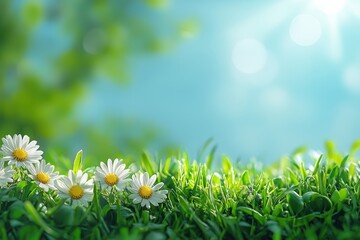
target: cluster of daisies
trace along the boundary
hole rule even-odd
[[[150,204],[157,206],[167,198],[167,190],[159,190],[165,185],[161,182],[154,185],[156,180],[156,174],[150,177],[147,172],[133,174],[131,180],[129,177],[130,171],[122,161],[117,159],[114,160],[108,159],[107,164],[103,162],[97,167],[93,178],[89,178],[88,174],[79,170],[75,172],[69,169],[68,176],[59,175],[59,172],[54,172],[54,166],[46,162],[42,157],[43,152],[40,151],[36,141],[31,141],[28,136],[15,135],[12,137],[8,135],[2,139],[3,144],[1,148],[0,155],[3,155],[0,159],[0,187],[5,187],[14,182],[13,176],[17,170],[24,169],[30,178],[45,191],[54,190],[58,191],[59,197],[64,199],[71,204],[76,206],[81,205],[86,207],[92,201],[94,193],[94,184],[98,183],[102,191],[111,190],[120,192],[126,189],[130,192],[129,198],[136,204],[141,204],[142,207],[150,208]]]

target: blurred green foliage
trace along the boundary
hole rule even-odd
[[[39,142],[43,149],[51,150],[49,146],[56,146],[56,151],[62,155],[75,154],[78,149],[74,149],[73,141],[77,141],[89,151],[84,152],[102,161],[111,153],[121,157],[126,154],[138,154],[157,138],[161,137],[158,131],[147,124],[109,117],[108,122],[96,127],[81,122],[74,113],[76,104],[85,97],[93,81],[114,81],[120,84],[128,84],[130,79],[129,60],[134,55],[160,52],[171,48],[187,32],[196,32],[196,24],[188,20],[178,23],[171,19],[163,19],[171,30],[160,34],[156,25],[151,19],[154,15],[158,18],[168,18],[167,14],[158,14],[170,4],[168,0],[144,1],[92,1],[84,0],[76,1],[66,0],[64,1],[0,1],[0,8],[0,116],[0,135],[19,133],[28,135]],[[46,38],[45,32],[49,30],[59,33],[61,46]],[[141,128],[142,132],[134,137],[129,131],[129,127],[133,129]],[[46,56],[46,52],[52,52]],[[40,61],[41,67],[37,67]]]

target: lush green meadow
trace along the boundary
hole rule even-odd
[[[99,186],[95,184],[93,201],[86,207],[79,206],[74,207],[67,204],[57,194],[55,190],[45,192],[20,170],[14,175],[14,182],[0,189],[0,239],[192,239],[358,239],[360,235],[360,202],[359,163],[356,153],[360,143],[355,143],[349,151],[349,155],[343,156],[336,151],[332,143],[327,142],[327,150],[323,155],[316,153],[310,154],[307,150],[300,148],[291,155],[284,157],[270,166],[262,166],[255,161],[248,164],[234,163],[224,155],[221,160],[221,166],[212,166],[214,161],[214,150],[204,151],[197,160],[191,160],[185,152],[165,159],[156,159],[145,152],[137,164],[137,170],[157,175],[157,182],[164,182],[163,189],[168,190],[167,199],[157,207],[151,205],[150,209],[133,203],[125,191],[100,191]],[[79,155],[74,162],[74,169],[80,169],[86,161],[86,155],[81,159]],[[96,168],[91,167],[83,170],[93,177]],[[57,162],[55,157],[49,161]],[[60,169],[65,173],[67,169]]]

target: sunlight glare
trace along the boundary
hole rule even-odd
[[[315,0],[314,2],[316,7],[323,12],[329,15],[335,15],[341,11],[344,6],[346,1],[344,0]]]

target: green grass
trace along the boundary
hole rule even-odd
[[[166,239],[327,239],[358,239],[360,235],[360,205],[359,161],[355,154],[360,144],[355,142],[347,156],[343,156],[336,151],[332,143],[328,141],[326,154],[312,159],[303,149],[296,150],[291,156],[285,157],[270,166],[262,167],[254,162],[246,165],[234,164],[225,155],[221,160],[221,167],[210,169],[214,158],[214,150],[200,159],[199,162],[191,161],[185,152],[176,158],[154,159],[145,153],[139,164],[144,171],[157,174],[158,180],[165,183],[164,189],[169,190],[168,199],[158,207],[142,208],[138,205],[133,205],[125,193],[117,194],[113,192],[102,194],[96,188],[94,199],[88,208],[68,206],[56,196],[56,192],[45,193],[35,184],[28,181],[20,181],[7,188],[0,189],[0,239]],[[76,161],[76,168],[81,167],[81,162]],[[93,169],[86,169],[91,173]]]

